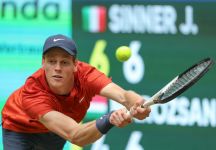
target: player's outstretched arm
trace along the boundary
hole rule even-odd
[[[150,108],[141,108],[140,106],[145,102],[144,98],[135,92],[130,90],[125,90],[116,84],[115,83],[111,83],[106,86],[100,91],[100,95],[107,97],[125,106],[128,110],[132,110],[132,114],[131,115],[136,118],[140,120],[144,119],[149,116],[149,114],[151,110]]]
[[[45,126],[51,131],[55,133],[74,144],[81,146],[85,146],[86,145],[94,142],[98,139],[104,134],[114,125],[118,127],[123,127],[130,123],[131,123],[131,118],[128,114],[127,116],[125,109],[120,109],[118,110],[113,112],[108,115],[109,116],[106,115],[96,121],[92,121],[87,123],[81,124],[79,124],[75,121],[69,117],[59,112],[55,111],[51,111],[47,113],[40,118],[40,122]]]

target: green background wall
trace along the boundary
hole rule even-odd
[[[78,46],[80,59],[88,62],[105,72],[108,76],[112,77],[113,81],[120,85],[126,89],[131,89],[143,95],[147,99],[174,77],[198,61],[209,56],[216,60],[216,18],[216,2],[199,2],[195,1],[191,2],[179,1],[143,1],[139,0],[129,1],[96,1],[86,1],[74,0],[73,7],[73,36]],[[214,67],[200,82],[184,93],[171,103],[162,106],[158,105],[152,106],[152,112],[150,117],[144,121],[139,121],[135,120],[134,123],[123,129],[115,128],[102,139],[86,148],[91,150],[104,149],[148,150],[157,150],[161,149],[165,150],[193,150],[191,149],[201,150],[206,149],[211,150],[215,149],[214,138],[215,140],[216,112],[216,77],[215,79],[216,71]],[[130,46],[133,52],[132,57],[125,63],[118,62],[115,57],[115,50],[122,45]],[[110,102],[109,109],[111,110],[120,107],[116,103]],[[105,28],[103,31],[97,30],[99,26],[105,24]],[[106,12],[100,13],[101,6]]]

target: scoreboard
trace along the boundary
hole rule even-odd
[[[73,37],[77,44],[79,53],[78,58],[91,64],[96,67],[110,77],[116,83],[126,89],[134,90],[143,96],[146,100],[174,77],[196,62],[206,57],[210,57],[216,60],[216,1],[177,1],[171,0],[167,1],[149,0],[93,0],[89,1],[85,0],[74,0],[72,8],[73,12]],[[150,117],[144,121],[135,120],[132,124],[125,128],[114,128],[105,136],[98,141],[83,149],[100,150],[111,150],[115,149],[136,150],[156,150],[160,149],[173,150],[201,150],[206,149],[211,150],[215,149],[214,139],[216,138],[215,134],[216,128],[216,70],[215,66],[209,73],[190,89],[168,104],[152,106],[152,111]],[[127,62],[121,63],[116,60],[115,55],[115,50],[122,45],[129,46],[132,50],[132,56]],[[105,99],[108,105],[104,110],[109,111],[123,106]],[[86,121],[90,120],[96,116],[89,113]],[[90,109],[94,109],[94,104]]]

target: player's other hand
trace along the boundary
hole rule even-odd
[[[140,107],[144,102],[144,100],[137,100],[137,102],[131,107],[130,112],[133,117],[137,119],[142,120],[149,116],[149,115],[151,111],[150,107],[148,107],[144,108]]]
[[[131,123],[132,122],[132,118],[131,115],[127,114],[127,112],[126,108],[122,108],[122,109],[117,110],[112,113],[109,119],[110,123],[118,127],[123,127]]]

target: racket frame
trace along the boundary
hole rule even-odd
[[[142,108],[150,106],[154,104],[161,103],[161,104],[166,103],[177,97],[177,96],[181,94],[185,91],[190,87],[196,83],[209,69],[213,66],[214,62],[211,58],[206,58],[197,63],[192,66],[179,75],[177,76],[171,81],[166,85],[159,91],[155,94],[147,101],[142,105],[141,106]],[[162,98],[163,94],[170,86],[172,84],[178,80],[180,78],[188,72],[197,66],[207,61],[211,61],[210,62],[208,65],[198,76],[188,83],[182,88],[178,91],[172,95],[162,100],[160,98],[161,96]]]

